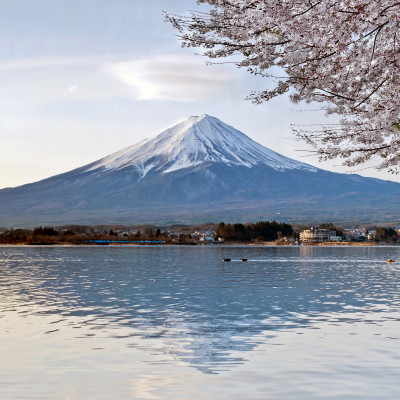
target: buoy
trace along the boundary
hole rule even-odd
[[[229,258],[223,258],[223,261],[226,262],[228,262],[232,260]]]
[[[243,262],[247,261],[247,259],[243,258],[241,258],[242,263]]]
[[[388,259],[387,262],[390,263],[395,262],[395,260],[393,259]]]

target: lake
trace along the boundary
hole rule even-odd
[[[394,399],[400,397],[400,248],[396,247],[317,247],[189,246],[8,247],[0,248],[0,399],[12,399],[268,399]],[[386,262],[390,257],[399,261],[391,264]],[[222,262],[223,257],[232,258],[232,262]]]

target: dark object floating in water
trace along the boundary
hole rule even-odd
[[[223,258],[222,261],[227,262],[231,261],[231,259],[229,258]]]
[[[395,260],[393,259],[388,259],[387,262],[390,263],[395,262]]]
[[[242,263],[243,262],[247,261],[247,259],[245,258],[241,258]]]

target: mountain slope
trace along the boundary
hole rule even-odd
[[[148,139],[113,154],[98,161],[91,165],[88,171],[93,171],[100,168],[111,170],[116,170],[134,166],[142,179],[150,171],[154,170],[165,173],[191,167],[207,162],[250,167],[263,164],[277,170],[298,169],[316,171],[315,167],[287,158],[260,145],[239,131],[214,117],[206,115],[198,117],[194,116],[179,122],[154,138]]]
[[[0,225],[18,225],[84,223],[198,222],[204,221],[274,219],[303,222],[313,219],[338,221],[344,218],[354,218],[360,221],[393,220],[399,217],[397,207],[400,184],[356,175],[345,175],[328,172],[283,156],[258,144],[242,133],[214,117],[204,115],[186,119],[167,129],[157,136],[143,141],[81,168],[34,183],[10,189],[0,190]]]

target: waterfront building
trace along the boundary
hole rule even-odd
[[[311,229],[306,229],[301,232],[300,233],[300,240],[303,242],[323,242],[333,240],[337,241],[338,237],[336,235],[336,231],[332,231],[325,229],[321,229],[313,227],[309,228]]]

